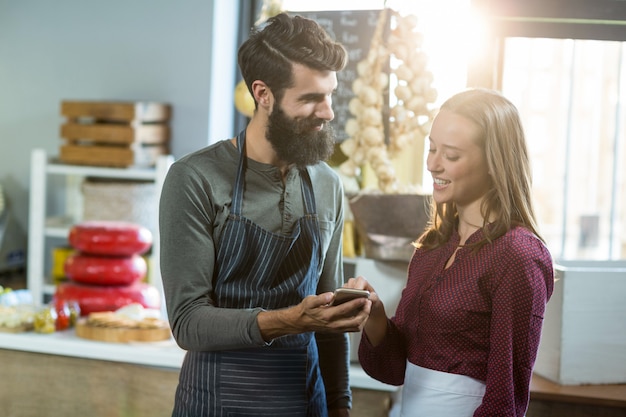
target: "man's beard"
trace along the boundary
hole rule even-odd
[[[309,118],[300,120],[289,118],[276,103],[268,120],[266,138],[271,144],[278,157],[281,161],[303,167],[327,160],[334,153],[335,138],[333,129],[328,123],[324,123],[322,130],[317,131],[312,129],[323,121],[317,118]]]

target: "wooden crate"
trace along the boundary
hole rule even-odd
[[[148,144],[162,144],[168,142],[170,134],[169,127],[165,124],[128,124],[106,123],[95,123],[91,124],[67,122],[61,126],[60,136],[70,142],[77,144],[84,142],[93,143],[121,145],[127,145],[135,143]]]
[[[61,102],[61,115],[69,119],[93,119],[101,121],[112,121],[129,122],[134,121],[143,123],[154,122],[164,122],[169,120],[171,115],[171,110],[169,105],[164,103],[147,102],[117,101],[70,101],[66,100]]]
[[[70,164],[112,167],[126,168],[131,166],[146,167],[154,166],[159,156],[168,154],[168,148],[164,146],[111,146],[89,145],[77,145],[68,144],[60,146],[59,161]]]
[[[170,116],[170,106],[164,103],[147,102],[95,101],[61,101],[61,114],[68,119],[61,125],[60,135],[64,142],[60,147],[59,158],[61,162],[71,164],[126,168],[132,166],[154,166],[158,157],[169,153],[170,130],[168,123]]]

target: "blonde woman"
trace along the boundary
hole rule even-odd
[[[553,291],[553,266],[551,256],[538,233],[531,198],[531,172],[523,129],[516,107],[498,92],[481,89],[471,89],[453,96],[444,103],[434,121],[429,138],[427,165],[433,179],[432,213],[428,227],[415,243],[416,248],[408,269],[408,280],[395,316],[389,319],[375,289],[362,277],[350,279],[346,286],[371,290],[372,308],[359,349],[359,359],[366,372],[378,380],[395,385],[403,385],[401,416],[457,417],[472,416],[523,416],[527,409],[531,376],[539,344],[545,307]]]

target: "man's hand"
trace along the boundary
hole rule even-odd
[[[369,315],[371,307],[371,301],[363,298],[350,301],[337,306],[330,306],[334,293],[328,292],[318,295],[307,296],[296,306],[281,310],[263,311],[257,317],[259,327],[264,340],[269,341],[278,337],[290,334],[297,334],[312,331],[319,332],[334,333],[357,332],[362,330]]]

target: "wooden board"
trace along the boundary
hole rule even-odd
[[[31,324],[27,325],[22,325],[15,327],[0,326],[0,333],[21,333],[33,330],[33,326],[34,325]]]
[[[78,145],[68,144],[60,146],[59,160],[64,163],[82,165],[113,167],[128,167],[132,166],[145,167],[154,166],[159,156],[168,154],[168,148],[165,146],[153,145],[155,146],[112,146],[90,145]]]
[[[69,122],[62,125],[60,131],[60,136],[68,140],[73,143],[79,141],[103,144],[111,144],[126,145],[134,143],[147,144],[161,144],[167,142],[170,136],[169,126],[162,124],[126,124],[104,123],[89,123],[91,124]]]
[[[86,118],[107,121],[128,121],[151,122],[162,122],[170,119],[170,105],[163,103],[150,102],[100,101],[68,101],[66,100],[61,102],[61,115],[71,119]]]
[[[82,338],[99,341],[116,343],[139,342],[151,342],[167,340],[171,337],[171,331],[169,327],[165,326],[160,328],[154,329],[124,328],[119,328],[99,327],[88,325],[86,318],[81,318],[76,324],[75,328],[77,336]]]

